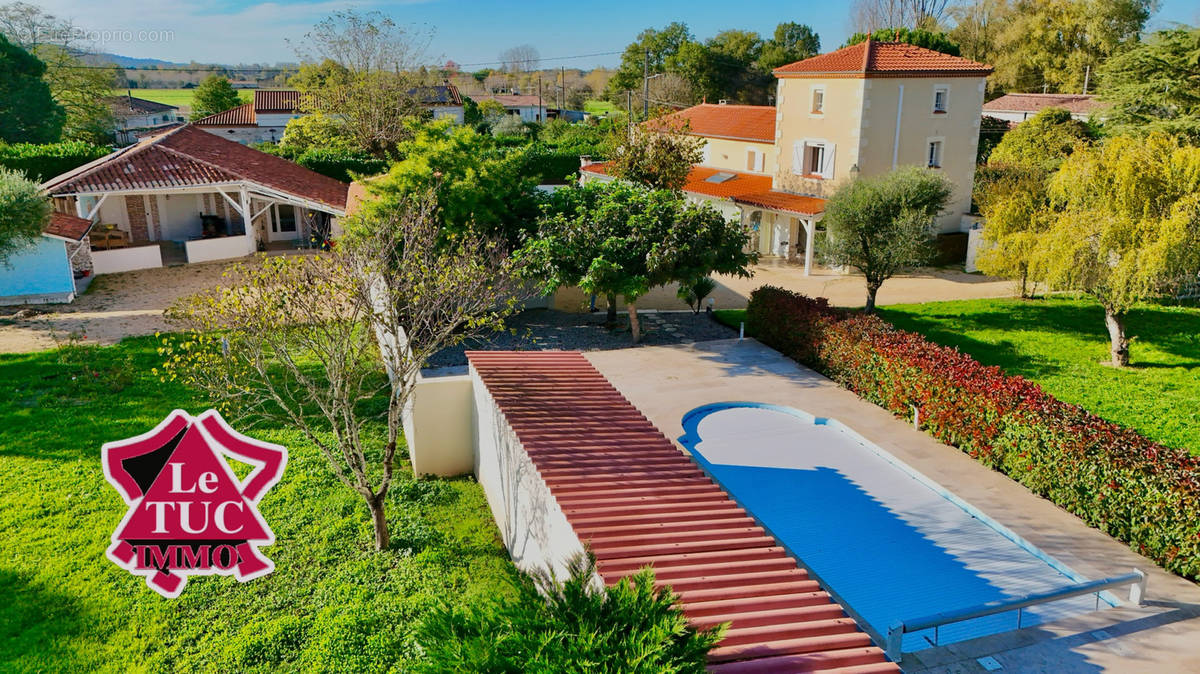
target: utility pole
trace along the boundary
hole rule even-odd
[[[648,102],[649,64],[649,51],[648,49],[644,51],[644,64],[643,87],[643,119],[648,119]]]
[[[539,112],[538,114],[539,122],[545,122],[545,117],[542,93],[542,79],[540,73],[537,78],[538,86]]]
[[[632,90],[627,90],[627,130],[629,138],[632,139],[633,135],[633,122],[632,99]]]
[[[566,93],[565,84],[565,66],[560,66],[561,87],[560,102],[559,107],[561,115],[561,110],[565,109],[565,91]]]

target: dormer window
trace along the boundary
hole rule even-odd
[[[933,110],[933,114],[944,114],[948,112],[948,88],[944,87],[938,87],[934,89]]]
[[[811,112],[814,114],[823,114],[824,110],[824,88],[814,88],[812,91],[812,103]]]

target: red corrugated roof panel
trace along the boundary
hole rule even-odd
[[[819,671],[896,672],[900,671],[800,566],[735,502],[627,400],[579,352],[468,352],[468,358],[574,529],[598,559],[599,573],[610,585],[648,565],[655,568],[658,585],[671,585],[691,622],[702,627],[731,622],[724,640],[709,654],[713,672],[802,672]]]
[[[992,71],[992,67],[971,60],[900,42],[882,42],[869,39],[863,42],[780,67],[773,71],[777,77],[831,76],[864,77],[929,76],[988,76]]]

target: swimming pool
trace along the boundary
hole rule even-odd
[[[896,622],[1054,589],[1085,580],[1066,566],[994,522],[984,514],[837,421],[815,417],[800,410],[756,403],[736,402],[702,406],[684,416],[681,443],[714,478],[820,580],[878,639]],[[940,645],[1015,629],[1018,619],[1014,611],[940,627],[936,640]],[[1088,595],[1024,609],[1021,626],[1056,620],[1112,604]],[[934,645],[933,630],[905,635],[902,647],[907,653]]]

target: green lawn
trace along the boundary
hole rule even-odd
[[[609,115],[617,110],[616,105],[608,101],[594,99],[585,101],[584,108],[585,112],[595,115]]]
[[[512,596],[516,574],[502,547],[480,488],[471,479],[414,482],[406,471],[388,497],[394,547],[382,553],[371,552],[371,530],[361,498],[336,482],[323,456],[294,432],[276,428],[245,429],[248,434],[288,446],[290,454],[285,476],[261,501],[261,511],[278,539],[262,551],[277,564],[273,574],[241,585],[231,577],[192,577],[180,598],[167,601],[105,558],[104,551],[126,507],[101,474],[100,444],[147,431],[177,406],[198,414],[205,406],[186,389],[160,381],[148,371],[159,364],[154,338],[137,338],[109,347],[0,356],[0,598],[0,671],[129,672],[216,671],[400,671],[415,655],[411,628],[438,602],[472,603],[489,596]]]
[[[179,107],[191,107],[194,89],[133,89],[129,91],[134,97]],[[243,102],[250,102],[254,99],[252,90],[239,90],[238,92]],[[114,91],[114,95],[125,95],[127,90]]]
[[[1102,364],[1108,355],[1108,339],[1101,308],[1091,300],[1060,299],[958,301],[882,307],[879,314],[900,328],[919,332],[939,343],[960,348],[982,362],[1034,380],[1059,399],[1079,405],[1108,420],[1130,427],[1164,444],[1200,452],[1200,308],[1147,305],[1130,313],[1127,326],[1132,338],[1130,369],[1115,369]]]

